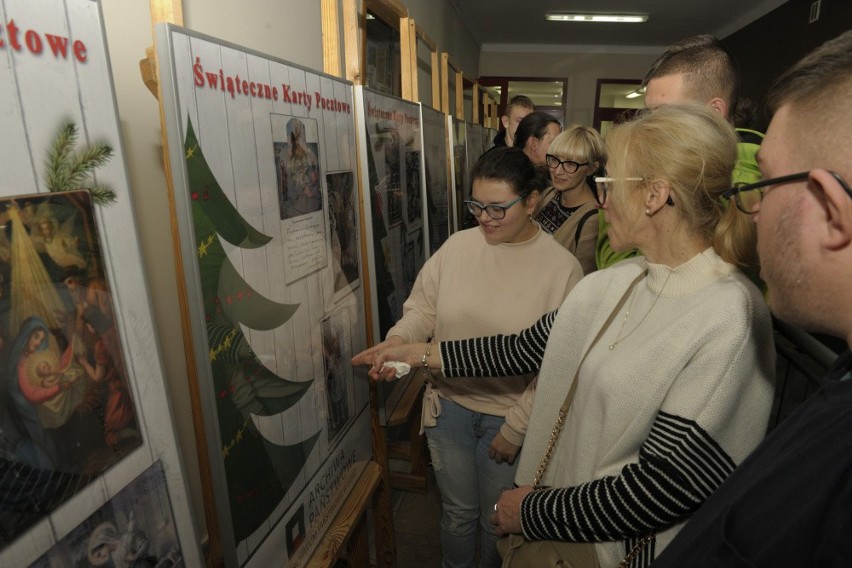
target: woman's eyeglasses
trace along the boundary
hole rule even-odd
[[[614,182],[620,179],[624,181],[641,181],[645,178],[638,177],[614,178],[610,177],[590,177],[588,185],[590,186],[594,194],[596,204],[600,207],[604,206],[608,193],[611,192]]]
[[[581,163],[571,160],[561,160],[557,157],[550,154],[546,154],[545,161],[548,167],[555,170],[561,166],[565,173],[575,173],[580,167],[588,165],[589,162]]]
[[[473,200],[465,200],[464,202],[469,212],[476,217],[480,217],[483,211],[492,219],[499,220],[504,218],[508,209],[523,199],[523,196],[520,196],[515,199],[505,204],[483,204]]]
[[[768,178],[752,184],[738,184],[722,193],[723,197],[729,199],[733,198],[737,208],[744,213],[749,214],[757,213],[764,196],[770,187],[808,180],[811,171],[807,171],[773,178]],[[829,172],[852,198],[852,190],[838,173],[830,171]]]
[[[593,192],[596,203],[599,207],[603,207],[604,202],[606,201],[607,195],[611,192],[615,181],[643,181],[644,177],[626,177],[622,178],[602,177],[595,177],[591,176],[587,179],[587,183]],[[666,200],[666,205],[671,206],[675,205],[671,195]]]

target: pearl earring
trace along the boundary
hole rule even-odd
[[[651,213],[649,209],[646,209],[645,212],[646,215],[649,216],[651,215]]]

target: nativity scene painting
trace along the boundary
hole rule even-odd
[[[141,443],[141,439],[118,334],[109,285],[106,280],[89,191],[72,191],[0,199],[0,547],[8,543]]]

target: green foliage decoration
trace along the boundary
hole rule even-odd
[[[78,135],[77,126],[72,122],[67,122],[60,127],[46,157],[44,181],[50,192],[61,192],[82,189],[88,190],[91,194],[93,202],[99,205],[109,205],[116,201],[117,193],[107,185],[91,183],[90,178],[94,169],[107,163],[114,153],[113,147],[109,143],[101,142],[89,145],[75,152]]]

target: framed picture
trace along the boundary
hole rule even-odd
[[[362,185],[369,189],[368,217],[366,221],[368,240],[372,239],[373,247],[368,252],[372,280],[375,284],[371,291],[374,295],[373,302],[374,342],[380,342],[402,312],[402,305],[407,298],[406,271],[418,273],[426,259],[424,248],[414,250],[409,245],[415,234],[424,232],[426,214],[423,208],[422,180],[423,174],[421,122],[419,105],[358,86],[356,102],[363,107],[364,124],[359,126],[363,135],[364,161],[369,165],[363,175]]]
[[[226,566],[304,566],[371,453],[368,380],[362,371],[351,368],[350,357],[366,347],[363,300],[355,291],[360,280],[358,257],[360,224],[351,172],[356,169],[353,91],[349,83],[182,28],[164,25],[158,29],[158,50],[179,240],[185,271],[181,276],[188,300],[184,331],[194,344],[199,388],[209,459],[201,468],[209,469]],[[246,82],[234,96],[222,96],[222,87],[238,80]]]
[[[142,444],[141,434],[115,316],[112,288],[107,279],[90,193],[84,190],[0,198],[0,300],[3,346],[9,359],[0,371],[5,395],[0,406],[4,453],[10,460],[11,483],[2,483],[2,502],[11,506],[2,513],[2,543],[11,542],[39,519],[55,509],[87,483]],[[44,472],[45,479],[30,486],[38,472]]]
[[[21,49],[3,49],[0,61],[0,132],[0,153],[8,166],[0,170],[0,378],[0,566],[29,566],[155,464],[161,464],[163,506],[168,508],[173,540],[188,565],[201,565],[202,555],[193,523],[151,313],[134,219],[99,2],[87,0],[45,0],[37,4],[23,0],[8,0],[0,4],[0,22],[15,22],[28,39]]]
[[[350,360],[354,354],[351,347],[351,332],[348,310],[344,309],[334,312],[321,322],[322,341],[326,400],[325,412],[328,425],[327,435],[330,440],[336,438],[353,416],[354,400],[352,396],[353,370]]]
[[[358,209],[358,202],[354,176],[352,171],[345,171],[326,174],[326,180],[329,208],[330,234],[332,257],[332,267],[334,275],[334,288],[335,294],[355,288],[360,280],[360,249],[357,229]]]
[[[32,568],[73,568],[80,566],[155,566],[159,568],[178,568],[186,565],[177,535],[170,500],[161,462],[157,461],[79,525],[32,564]]]
[[[284,141],[273,142],[281,219],[290,219],[322,210],[323,204],[320,184],[316,120],[282,116],[273,121],[273,140],[277,140],[280,135],[285,134]],[[282,122],[287,126],[281,127]]]
[[[415,226],[416,227],[418,223],[422,223],[423,214],[422,205],[421,178],[422,171],[421,166],[421,151],[408,151],[405,156],[406,190],[405,195],[407,218],[407,223],[409,227]]]

